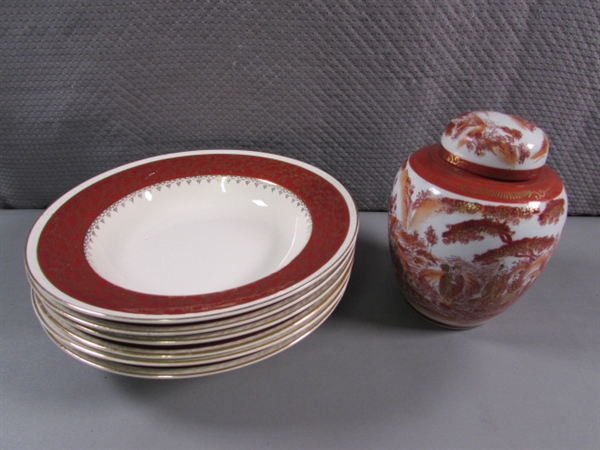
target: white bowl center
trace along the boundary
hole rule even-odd
[[[237,287],[260,279],[282,268],[295,258],[308,242],[312,229],[311,216],[305,204],[292,192],[276,184],[253,178],[233,176],[199,176],[173,180],[157,184],[133,193],[116,202],[99,216],[88,230],[84,250],[91,267],[102,277],[111,283],[130,290],[159,295],[198,295]]]

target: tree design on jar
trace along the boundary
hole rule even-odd
[[[546,165],[540,170],[542,175],[522,183],[493,181],[448,163],[438,150],[440,145],[436,144],[419,150],[403,163],[395,179],[389,205],[388,226],[391,253],[397,278],[408,301],[421,314],[437,323],[454,328],[467,328],[478,325],[501,313],[522,296],[542,272],[556,248],[564,224],[567,211],[567,197],[560,179]],[[483,114],[459,116],[447,126],[445,132],[457,139],[473,139],[463,145],[472,145],[473,151],[493,147],[501,159],[507,154],[498,143],[505,142],[518,160],[536,157],[542,150],[529,144],[522,148],[511,140],[522,137],[518,133],[503,129],[503,125],[492,126],[480,120]],[[536,126],[521,118],[521,125],[531,131]],[[547,146],[547,139],[538,139],[539,147]],[[477,195],[465,196],[466,187]],[[518,123],[518,118],[510,115],[509,120]]]

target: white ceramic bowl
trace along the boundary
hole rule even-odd
[[[267,306],[303,290],[327,276],[355,244],[358,225],[358,214],[351,196],[341,184],[325,172],[297,160],[264,153],[234,150],[213,150],[178,153],[151,158],[125,165],[97,176],[68,192],[47,209],[33,227],[26,246],[26,265],[32,284],[48,298],[76,311],[95,317],[131,323],[183,323],[231,316]]]

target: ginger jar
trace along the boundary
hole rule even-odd
[[[545,164],[550,145],[545,132],[531,122],[513,115],[490,111],[477,111],[459,115],[447,124],[440,142],[427,146],[413,153],[401,166],[395,178],[389,204],[388,227],[390,248],[397,279],[409,304],[424,317],[440,325],[452,328],[469,328],[480,325],[506,310],[531,286],[547,264],[558,243],[567,215],[567,195],[559,176]]]

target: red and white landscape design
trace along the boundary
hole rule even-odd
[[[475,326],[499,314],[516,301],[531,285],[544,268],[556,247],[566,217],[567,199],[564,189],[559,197],[546,201],[532,201],[522,204],[499,203],[468,198],[434,187],[418,175],[406,161],[397,175],[389,206],[389,231],[391,251],[398,279],[409,302],[420,312],[434,321],[453,327],[468,327]]]
[[[532,122],[513,115],[489,111],[476,111],[459,115],[447,124],[441,139],[441,143],[448,152],[464,161],[483,165],[489,167],[524,170],[536,169],[542,167],[545,163],[549,147],[549,141],[545,133]]]

